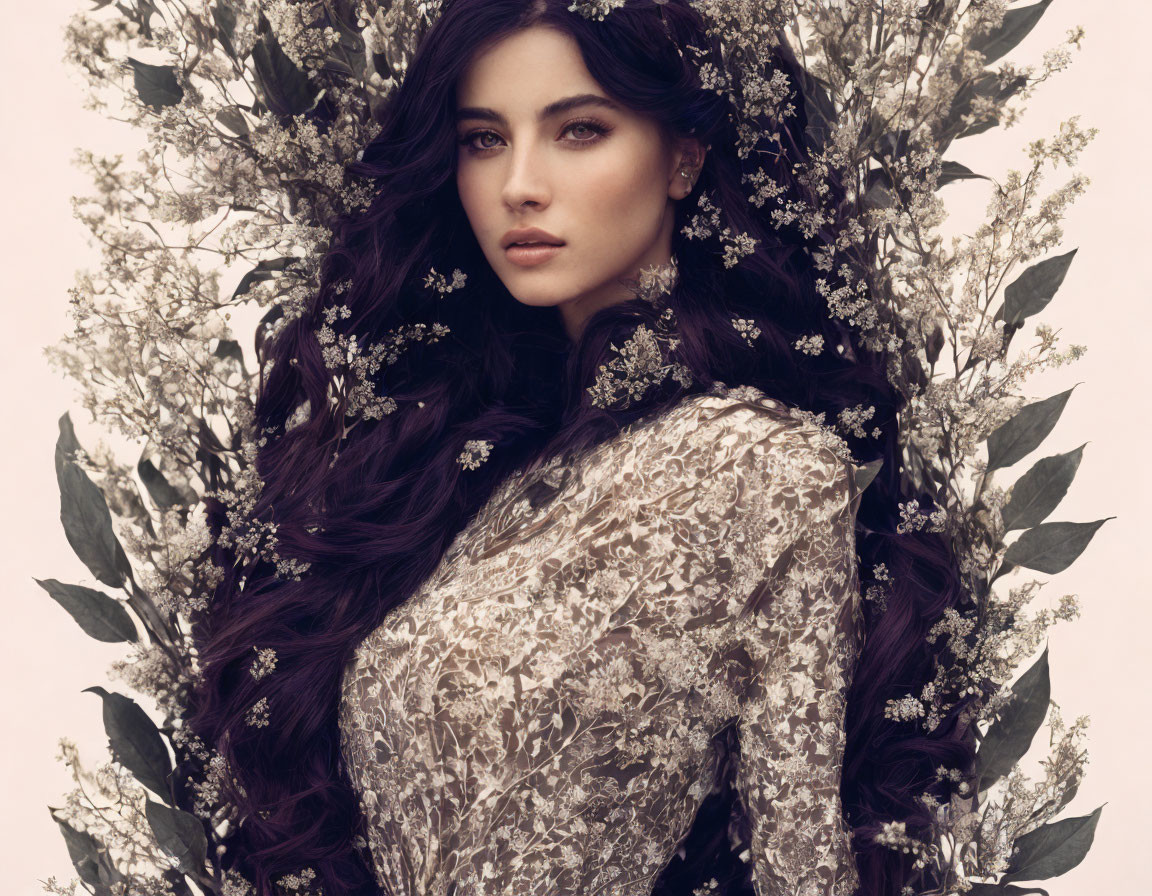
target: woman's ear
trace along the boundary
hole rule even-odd
[[[669,196],[674,199],[683,199],[691,192],[699,175],[707,152],[710,147],[703,145],[699,139],[690,137],[678,140],[674,159],[676,163],[669,181]]]

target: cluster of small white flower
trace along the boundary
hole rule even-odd
[[[936,849],[935,845],[925,843],[907,834],[905,822],[886,822],[882,824],[881,830],[875,837],[876,842],[884,844],[893,849],[917,856],[916,867],[921,868],[931,859]]]
[[[794,344],[794,348],[806,354],[813,356],[817,356],[823,351],[825,339],[823,335],[819,334],[810,334],[799,338]]]
[[[473,439],[465,442],[463,450],[457,458],[457,462],[461,464],[467,471],[479,468],[489,457],[494,443],[490,440],[481,440]]]
[[[377,395],[374,379],[383,366],[395,363],[404,349],[416,343],[432,344],[451,332],[449,327],[439,322],[412,324],[395,328],[365,349],[360,344],[356,335],[337,334],[327,321],[317,332],[317,338],[322,347],[322,355],[326,368],[346,373],[342,396],[334,396],[338,401],[342,398],[342,411],[347,416],[361,416],[365,419],[379,419],[394,412],[397,406],[393,397]]]
[[[277,41],[286,56],[310,77],[314,78],[331,51],[340,41],[339,32],[328,26],[319,29],[314,24],[323,12],[323,2],[311,0],[261,0],[260,6]]]
[[[311,888],[312,883],[316,877],[316,871],[310,867],[306,867],[297,872],[281,876],[276,881],[277,885],[286,890],[292,890],[299,896],[323,896],[323,889],[318,887],[314,894]]]
[[[574,0],[567,9],[572,12],[576,12],[588,18],[601,21],[614,9],[625,6],[626,0]]]
[[[909,721],[925,716],[925,708],[921,701],[913,695],[907,695],[901,698],[888,700],[885,709],[885,717],[897,721]]]
[[[275,669],[277,661],[277,652],[272,648],[268,648],[260,649],[253,645],[253,649],[257,655],[250,668],[250,673],[254,679],[259,680],[269,674]]]
[[[625,285],[638,298],[658,307],[664,298],[670,294],[679,280],[679,271],[677,258],[674,254],[668,263],[652,265],[642,268],[637,279],[624,281]]]
[[[671,334],[674,330],[674,311],[668,306],[661,315],[659,333],[640,323],[619,348],[611,343],[610,348],[617,352],[616,356],[600,367],[594,382],[586,390],[594,406],[627,408],[653,387],[671,377],[687,388],[695,381],[690,370],[682,363],[669,359],[679,344],[679,338]]]
[[[870,434],[864,428],[864,424],[874,417],[876,410],[874,406],[857,405],[841,410],[838,414],[838,424],[841,430],[849,433],[857,438],[865,438]],[[882,430],[878,427],[872,427],[871,436],[878,439],[882,434]]]
[[[736,266],[742,258],[755,252],[755,248],[761,241],[744,233],[734,233],[730,227],[721,228],[721,211],[713,202],[707,191],[703,191],[696,200],[701,212],[693,215],[688,224],[681,228],[681,233],[688,239],[704,240],[715,236],[720,243],[723,250],[723,263],[726,269]]]
[[[245,720],[248,725],[254,727],[267,727],[269,724],[269,706],[267,697],[261,697],[251,706],[245,716]]]
[[[915,531],[940,532],[945,530],[948,519],[948,514],[946,508],[937,508],[928,513],[923,512],[918,501],[911,500],[899,504],[901,520],[896,529],[897,533],[904,534]]]
[[[731,321],[734,328],[744,339],[748,345],[754,347],[755,341],[761,334],[760,328],[756,326],[754,319],[732,318]]]
[[[435,290],[443,295],[463,287],[466,282],[467,276],[459,268],[455,268],[452,273],[452,279],[450,283],[444,275],[438,273],[433,266],[425,277],[424,286]]]
[[[887,609],[889,592],[886,585],[892,582],[892,578],[886,564],[880,563],[874,566],[872,575],[875,581],[871,583],[866,587],[863,595],[865,599],[874,603],[881,612]]]

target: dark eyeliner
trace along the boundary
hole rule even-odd
[[[576,140],[571,142],[588,144],[599,143],[602,138],[612,131],[612,127],[601,121],[591,118],[574,120],[566,123],[561,133],[564,133],[577,126],[585,126],[594,132],[596,136],[592,139]],[[476,147],[472,145],[472,140],[486,134],[496,134],[490,130],[484,129],[470,132],[457,140],[458,144],[464,146],[473,154],[486,152],[497,147]]]

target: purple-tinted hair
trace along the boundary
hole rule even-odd
[[[848,441],[859,461],[885,460],[863,496],[856,529],[862,587],[882,562],[893,580],[885,612],[865,601],[867,638],[849,695],[843,795],[865,896],[898,893],[915,857],[873,842],[883,821],[905,821],[910,835],[929,831],[930,811],[918,798],[927,791],[946,803],[956,782],[936,778],[940,765],[971,772],[975,742],[958,705],[933,731],[884,718],[885,701],[920,691],[940,650],[924,637],[943,611],[965,599],[955,557],[944,535],[921,531],[897,535],[898,503],[921,497],[902,490],[896,416],[903,401],[886,377],[887,355],[866,349],[847,326],[829,315],[808,253],[829,237],[773,227],[769,205],[759,210],[746,200],[740,180],[751,164],[738,156],[729,100],[701,86],[692,61],[676,49],[691,45],[719,52],[687,0],[631,0],[599,22],[568,11],[569,0],[454,0],[427,34],[383,116],[383,129],[351,170],[379,187],[368,210],[337,221],[318,292],[309,310],[259,346],[261,366],[274,362],[259,390],[254,422],[268,437],[254,463],[264,483],[256,514],[276,522],[280,553],[312,563],[302,581],[281,578],[267,561],[241,562],[219,545],[211,555],[226,572],[196,630],[203,676],[188,724],[223,754],[238,782],[228,794],[242,812],[223,861],[270,895],[279,876],[311,866],[327,896],[377,893],[368,857],[354,842],[363,822],[339,749],[337,714],[341,672],[356,646],[433,571],[451,540],[509,472],[543,455],[584,450],[716,381],[751,385],[788,404],[834,418],[843,408],[874,405],[881,437]],[[597,311],[571,346],[556,309],[528,307],[515,300],[487,265],[464,214],[455,187],[454,87],[476,47],[531,24],[551,25],[576,39],[592,77],[616,100],[659,121],[670,135],[695,135],[711,147],[693,194],[677,205],[673,247],[681,277],[669,298],[682,339],[674,355],[698,380],[691,388],[670,379],[625,411],[596,408],[585,391],[599,367],[640,322],[655,327],[658,310],[639,298]],[[331,377],[318,336],[326,309],[340,304],[352,312],[330,326],[366,346],[393,329],[440,322],[451,329],[440,341],[413,344],[376,376],[375,392],[397,402],[393,414],[352,422],[328,398]],[[686,840],[687,855],[672,858],[653,894],[689,893],[713,876],[722,893],[752,893],[748,867],[731,853],[725,833],[735,796],[731,791],[707,797]],[[730,227],[759,239],[755,252],[729,270],[716,244],[680,235],[701,191],[708,191]],[[781,145],[764,143],[753,156],[794,198],[801,196],[790,165],[804,155],[804,104],[796,93],[797,115],[779,124]],[[423,284],[429,269],[467,272],[467,287],[443,296]],[[456,460],[468,439],[492,440],[492,455],[476,470],[465,470]],[[258,681],[249,672],[254,646],[277,650],[276,670]],[[750,347],[731,325],[732,318],[753,318],[762,333]],[[817,332],[829,348],[815,356],[795,350],[794,341]],[[245,714],[260,697],[268,700],[268,726],[249,726]],[[797,62],[782,43],[774,61],[797,85]],[[214,532],[228,523],[223,505],[208,503]],[[300,406],[308,409],[302,423],[287,425]]]

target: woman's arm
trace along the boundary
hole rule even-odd
[[[753,671],[743,697],[738,727],[740,755],[735,781],[751,827],[749,854],[757,893],[766,896],[850,896],[858,884],[849,831],[842,815],[840,788],[844,740],[845,696],[859,646],[858,583],[850,468],[825,449],[799,481],[798,496],[803,499],[803,527],[752,600],[760,602],[741,622],[741,640],[752,659]]]
[[[861,636],[854,531],[856,506],[853,468],[830,449],[817,426],[743,401],[710,403],[646,436],[633,458],[616,468],[617,486],[603,497],[610,511],[591,528],[605,534],[593,551],[618,572],[614,637],[634,629],[633,640],[662,645],[661,655],[676,657],[660,675],[715,696],[703,713],[736,718],[741,757],[735,782],[752,828],[748,852],[759,896],[849,896],[858,882],[839,796],[845,695]]]

